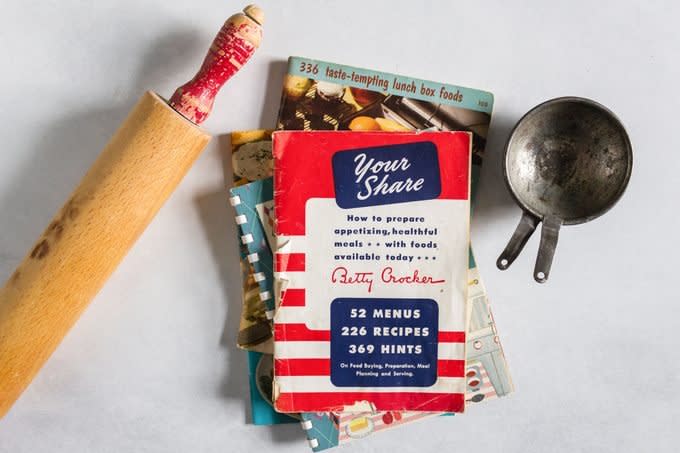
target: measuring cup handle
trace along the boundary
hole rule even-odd
[[[518,225],[510,240],[502,253],[497,260],[497,267],[501,270],[507,269],[517,257],[532,234],[540,220],[531,214],[525,211],[522,216]]]
[[[541,239],[534,271],[534,279],[540,283],[545,283],[548,279],[558,239],[560,228],[562,224],[562,220],[553,216],[544,216],[541,232]]]

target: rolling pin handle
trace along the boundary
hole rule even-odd
[[[4,286],[0,288],[0,418],[7,413],[130,249],[207,144],[211,136],[196,125],[208,117],[216,92],[250,57],[259,44],[261,36],[262,11],[250,5],[244,11],[229,18],[216,38],[195,78],[177,90],[169,103],[151,91],[144,94],[78,185],[71,196]]]
[[[215,38],[205,58],[201,67],[193,79],[177,89],[168,102],[171,107],[193,123],[198,125],[205,121],[211,112],[216,95],[221,88],[249,59],[259,46],[262,36],[262,24],[264,20],[264,15],[261,9],[254,5],[248,5],[243,11],[232,16],[225,22]]]

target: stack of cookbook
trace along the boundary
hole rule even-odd
[[[494,98],[487,92],[292,56],[285,79],[276,132],[264,130],[233,132],[231,141],[234,181],[228,198],[235,211],[241,257],[243,307],[237,342],[248,354],[253,424],[300,423],[313,450],[319,451],[408,423],[465,409],[512,392],[512,384],[486,294],[468,241],[471,205],[478,182]]]

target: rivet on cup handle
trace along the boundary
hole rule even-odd
[[[543,218],[543,222],[541,230],[541,238],[537,257],[534,272],[534,278],[537,283],[545,283],[548,279],[558,239],[560,228],[563,222],[557,217],[548,215]]]
[[[536,106],[523,116],[514,127],[506,144],[503,161],[504,177],[509,190],[523,211],[522,218],[510,241],[497,261],[498,269],[507,269],[519,254],[539,222],[543,222],[539,250],[534,270],[534,279],[541,284],[548,280],[561,226],[579,224],[591,221],[607,212],[619,199],[625,190],[632,171],[632,146],[624,127],[617,117],[607,108],[592,100],[572,96],[552,99]]]

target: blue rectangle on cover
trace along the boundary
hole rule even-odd
[[[427,387],[433,385],[437,378],[438,336],[438,306],[433,299],[337,298],[331,304],[331,382],[337,387]]]
[[[343,209],[398,203],[437,198],[441,192],[441,184],[437,149],[434,143],[427,141],[341,151],[333,155],[332,162],[336,204]]]

